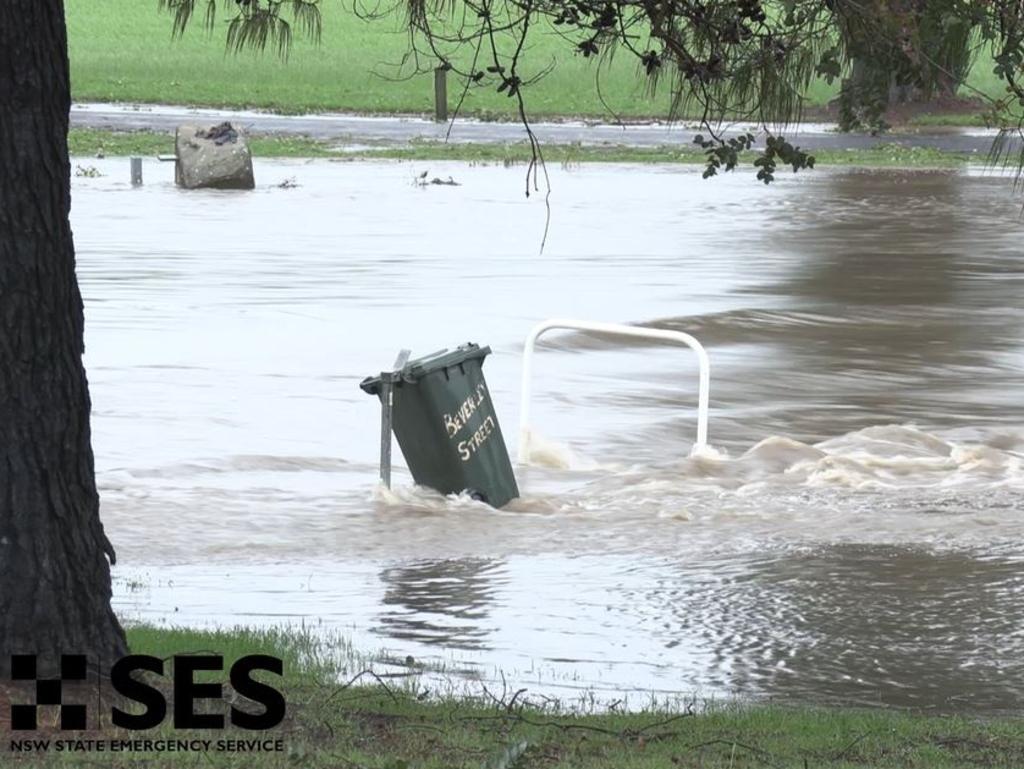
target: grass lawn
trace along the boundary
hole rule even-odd
[[[253,106],[286,112],[347,111],[378,113],[426,113],[432,111],[433,84],[431,75],[396,80],[397,68],[409,46],[400,15],[370,22],[356,17],[349,2],[324,5],[324,35],[320,48],[296,38],[291,58],[284,64],[274,55],[225,55],[223,23],[211,38],[202,31],[199,17],[183,40],[171,40],[172,17],[157,10],[156,0],[66,0],[74,99],[79,100],[164,103],[231,107]],[[557,59],[556,69],[527,91],[528,109],[533,116],[609,116],[594,87],[597,68],[594,62],[573,54],[569,45],[549,31],[540,32],[524,55],[524,73],[539,72]],[[646,92],[632,57],[620,55],[602,71],[601,90],[609,107],[624,117],[666,116],[669,98],[664,89],[653,98]],[[505,96],[482,88],[468,94],[463,112],[483,117],[512,117],[511,101]],[[987,93],[1001,93],[989,56],[981,56],[969,83]],[[809,107],[823,107],[835,94],[835,86],[815,83],[808,94]],[[455,84],[449,84],[449,101],[454,108],[458,95]],[[196,16],[201,17],[205,3],[199,0]],[[970,116],[959,116],[957,122],[972,122]]]
[[[6,753],[3,764],[21,767],[103,766],[108,767],[271,767],[399,769],[526,769],[530,768],[645,769],[687,767],[710,769],[751,769],[758,766],[803,769],[854,769],[988,767],[1024,766],[1024,725],[1020,721],[928,716],[883,710],[803,708],[757,705],[695,705],[686,710],[569,715],[550,704],[542,706],[527,693],[497,697],[485,694],[456,698],[434,696],[418,676],[415,660],[407,660],[409,674],[376,678],[350,647],[335,648],[309,635],[259,631],[207,632],[136,627],[128,631],[133,652],[163,657],[193,651],[222,653],[227,668],[238,656],[256,652],[273,654],[284,659],[285,678],[263,677],[286,695],[288,713],[282,725],[268,732],[174,731],[167,725],[156,731],[127,733],[108,729],[75,735],[84,739],[281,739],[281,751],[243,754],[213,750],[206,752],[59,753],[54,749],[34,755]],[[34,736],[66,740],[70,735],[55,731]],[[8,749],[11,735],[4,734],[0,754]]]
[[[297,136],[254,136],[249,140],[255,157],[320,157],[349,159],[388,159],[418,161],[449,160],[482,163],[514,164],[529,162],[530,150],[526,143],[502,144],[476,144],[421,141],[404,147],[361,148],[358,152],[342,152],[333,143]],[[854,150],[825,150],[815,154],[816,166],[851,166],[905,168],[956,168],[971,163],[983,163],[985,158],[963,153],[954,153],[925,148],[906,147],[881,141],[875,148]],[[704,163],[704,153],[693,145],[662,147],[589,146],[577,144],[546,144],[542,148],[546,162],[569,165],[592,162],[672,163]],[[72,129],[69,138],[70,154],[78,160],[98,156],[149,156],[174,153],[174,135],[151,132],[116,132],[88,129]],[[754,153],[748,153],[747,163],[753,163]]]

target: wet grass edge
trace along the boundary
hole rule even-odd
[[[165,657],[180,653],[217,652],[229,663],[248,653],[274,654],[285,660],[285,674],[279,686],[285,694],[289,711],[285,723],[268,733],[159,731],[132,735],[153,738],[281,738],[284,752],[254,753],[139,753],[103,756],[53,752],[35,755],[5,755],[12,765],[44,768],[73,766],[150,767],[216,766],[405,769],[548,767],[745,769],[755,767],[795,767],[837,769],[905,767],[1014,767],[1024,765],[1024,724],[1019,720],[939,716],[880,708],[786,707],[776,704],[740,704],[691,701],[674,709],[655,705],[633,712],[571,712],[549,699],[535,699],[526,691],[438,693],[416,675],[375,674],[373,658],[357,654],[345,641],[302,628],[281,630],[199,630],[138,625],[127,630],[133,652]]]
[[[445,143],[429,141],[414,141],[406,145],[346,145],[337,141],[325,141],[303,136],[255,135],[249,138],[254,157],[277,158],[327,158],[350,161],[387,159],[405,161],[457,161],[474,163],[514,165],[528,162],[531,156],[528,143]],[[876,168],[948,169],[983,163],[986,159],[978,154],[944,151],[922,147],[909,147],[880,141],[875,147],[864,149],[814,151],[817,166],[838,166]],[[542,148],[546,162],[566,166],[588,163],[699,164],[704,162],[704,153],[697,146],[683,145],[648,147],[631,147],[619,145],[545,144]],[[73,128],[69,135],[69,152],[75,158],[114,156],[149,156],[173,154],[173,135],[149,131],[114,131],[95,129]]]

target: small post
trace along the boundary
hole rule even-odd
[[[435,114],[435,120],[438,122],[446,122],[448,118],[447,87],[446,82],[447,72],[450,67],[446,63],[434,69]]]
[[[140,186],[143,184],[142,165],[142,157],[132,157],[130,160],[131,182],[132,186]]]
[[[390,377],[382,377],[381,386],[381,398],[382,408],[381,431],[380,480],[385,487],[391,489],[391,455],[392,443],[391,439],[393,396],[393,385]]]
[[[522,361],[520,416],[520,436],[518,462],[525,465],[529,458],[529,423],[531,392],[532,360],[536,343],[541,335],[552,329],[564,329],[595,332],[629,337],[654,339],[685,344],[697,355],[699,368],[698,395],[697,435],[691,450],[691,456],[705,449],[707,445],[710,380],[710,359],[703,345],[693,336],[684,332],[663,329],[560,318],[552,318],[539,324],[532,329],[525,343]]]
[[[390,489],[391,483],[392,427],[393,392],[393,385],[408,361],[412,351],[403,348],[397,356],[392,372],[381,376],[381,397],[382,409],[381,432],[380,479],[382,484]]]

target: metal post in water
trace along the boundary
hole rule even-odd
[[[518,460],[520,464],[527,464],[529,457],[529,428],[531,393],[532,361],[535,345],[541,335],[552,329],[563,329],[595,332],[630,337],[636,337],[678,342],[687,346],[697,354],[699,369],[697,429],[696,439],[691,450],[691,456],[707,448],[710,377],[710,360],[704,346],[695,338],[685,332],[627,325],[559,318],[553,318],[539,324],[532,329],[525,343],[522,362],[520,417],[520,434]]]
[[[435,120],[438,122],[446,122],[448,118],[447,89],[446,81],[448,65],[441,65],[434,70],[435,110]]]
[[[132,186],[140,186],[143,184],[142,165],[142,157],[132,157],[130,160],[131,182]]]
[[[391,485],[391,455],[392,443],[391,439],[392,419],[392,383],[389,377],[384,377],[381,382],[381,400],[382,408],[381,431],[380,482],[389,489]]]
[[[381,483],[390,490],[391,484],[392,425],[393,391],[393,384],[408,361],[412,351],[403,348],[397,356],[392,373],[381,376],[381,391],[380,395],[382,407],[381,435],[380,474]]]

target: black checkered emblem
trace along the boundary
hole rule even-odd
[[[40,706],[57,706],[60,710],[60,729],[65,730],[84,730],[86,726],[87,706],[80,704],[64,704],[62,695],[63,681],[87,681],[87,658],[83,655],[61,655],[61,674],[59,679],[39,679],[37,675],[37,661],[35,655],[12,655],[11,660],[11,677],[13,681],[36,681],[36,704],[11,704],[11,729],[22,731],[35,730],[37,726],[37,711]]]

